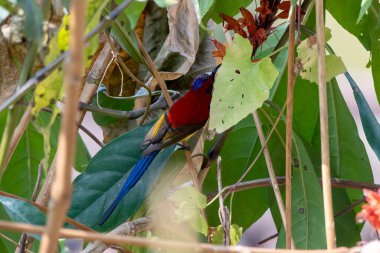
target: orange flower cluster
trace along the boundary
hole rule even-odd
[[[367,221],[378,231],[380,231],[380,188],[377,192],[366,189],[364,189],[363,192],[366,199],[367,204],[362,205],[362,210],[357,214],[356,218],[357,222],[363,223],[361,222]]]

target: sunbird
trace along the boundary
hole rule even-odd
[[[123,198],[129,191],[140,179],[159,152],[163,149],[179,142],[190,136],[205,125],[209,117],[210,105],[212,97],[213,87],[216,72],[220,66],[219,65],[209,72],[199,75],[194,81],[191,88],[186,94],[175,102],[169,110],[167,114],[163,114],[152,127],[146,135],[142,144],[143,153],[123,185],[116,198],[103,214],[97,224],[103,225],[107,220]]]

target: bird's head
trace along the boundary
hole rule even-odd
[[[211,94],[213,90],[214,79],[217,71],[221,65],[220,63],[219,65],[215,67],[212,71],[204,73],[198,76],[197,77],[194,81],[192,86],[192,90],[195,91],[206,91],[206,92]]]

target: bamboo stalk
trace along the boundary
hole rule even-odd
[[[276,177],[269,151],[266,143],[266,139],[264,135],[263,130],[261,125],[261,121],[256,111],[255,113],[254,111],[253,116],[254,120],[259,138],[262,146],[265,159],[268,171],[270,178],[271,184],[273,188],[275,196],[280,213],[281,218],[284,225],[285,229],[287,229],[287,222],[288,222],[287,218],[284,204]],[[292,240],[291,233],[290,234],[290,248],[294,249],[294,244]],[[286,178],[286,183],[288,183],[288,178]]]
[[[295,16],[296,11],[293,5],[290,10],[291,12],[289,28],[288,66],[287,94],[287,99],[286,103],[287,107],[286,120],[286,166],[285,171],[286,181],[285,185],[286,199],[286,221],[285,225],[286,235],[286,248],[290,250],[292,243],[292,230],[291,207],[291,192],[292,184],[291,180],[292,174],[292,132],[293,110],[293,93],[295,81],[294,68],[295,34]]]
[[[361,248],[353,248],[351,249],[342,247],[329,250],[297,250],[275,249],[270,249],[250,247],[240,246],[228,246],[215,245],[204,243],[192,243],[169,240],[144,238],[128,236],[112,235],[106,235],[98,233],[78,230],[63,228],[59,229],[59,236],[66,238],[81,238],[90,241],[100,240],[106,243],[125,246],[126,245],[132,245],[150,248],[157,248],[174,249],[178,252],[188,250],[192,252],[217,253],[239,253],[243,252],[252,253],[345,253],[356,252]],[[20,231],[37,234],[41,234],[45,232],[46,227],[23,223],[19,223],[4,221],[0,221],[0,229],[5,230]]]
[[[324,11],[323,0],[316,0],[316,17],[317,39],[318,61],[318,77],[319,97],[320,119],[321,139],[322,169],[322,185],[324,205],[325,224],[327,248],[332,249],[336,247],[335,229],[332,203],[331,182],[330,170],[329,147],[328,117],[327,95],[326,90],[325,67],[325,50],[324,27]]]
[[[78,100],[80,93],[81,79],[84,69],[84,59],[83,55],[84,51],[85,17],[86,7],[86,0],[72,2],[72,11],[70,19],[71,34],[70,39],[70,50],[64,84],[66,97],[64,107],[57,154],[57,173],[52,185],[51,199],[48,213],[46,229],[42,235],[41,245],[38,252],[55,252],[57,248],[57,241],[59,237],[59,229],[63,224],[66,213],[70,205],[72,187],[71,182],[71,169],[75,156],[77,127],[76,122],[76,118],[79,111]]]

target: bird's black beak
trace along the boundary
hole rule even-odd
[[[221,65],[221,64],[217,65],[212,71],[212,75],[215,76],[216,72],[217,72]]]

